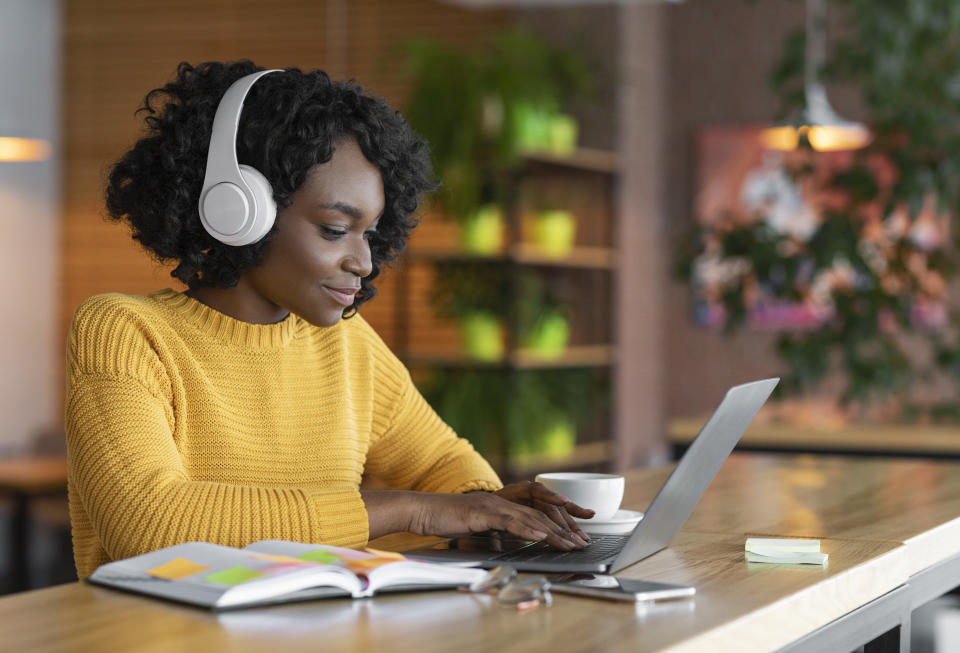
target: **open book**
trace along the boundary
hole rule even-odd
[[[400,554],[369,549],[362,551],[325,545],[273,540],[254,542],[243,549],[201,542],[188,542],[130,558],[100,565],[87,580],[92,583],[210,608],[216,610],[337,596],[368,597],[379,591],[407,591],[456,587],[469,584],[486,574],[485,570],[457,565],[439,564],[409,559]]]

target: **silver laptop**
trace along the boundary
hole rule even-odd
[[[478,561],[482,567],[509,565],[523,571],[605,573],[614,573],[667,547],[690,515],[706,489],[750,423],[771,394],[780,378],[770,378],[732,387],[687,450],[646,511],[643,518],[631,533],[619,535],[591,535],[591,542],[583,550],[561,551],[541,542],[533,542],[500,533],[466,535],[442,541],[434,545],[404,552],[406,556],[429,560],[452,562]]]

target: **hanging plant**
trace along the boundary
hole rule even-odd
[[[857,87],[861,92],[873,140],[864,149],[817,154],[803,138],[797,151],[786,154],[781,168],[789,184],[803,190],[810,211],[793,210],[791,220],[782,220],[770,205],[720,215],[699,226],[680,251],[678,272],[722,307],[721,320],[729,333],[745,326],[762,306],[807,306],[805,322],[779,328],[775,349],[788,368],[782,388],[796,393],[816,386],[834,369],[843,373],[846,384],[839,400],[864,407],[876,400],[901,398],[902,416],[957,417],[957,408],[911,404],[908,391],[929,383],[960,380],[960,317],[948,304],[947,281],[954,271],[953,250],[958,230],[950,225],[960,209],[960,82],[960,42],[955,37],[955,26],[960,24],[960,5],[932,0],[913,0],[908,3],[877,3],[866,0],[835,0],[831,5],[842,14],[846,25],[820,72],[824,79]],[[781,119],[797,114],[804,102],[804,32],[789,36],[784,55],[770,77],[782,101]],[[926,348],[926,355],[916,355],[920,344]]]

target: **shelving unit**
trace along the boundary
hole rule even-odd
[[[552,370],[593,368],[609,374],[617,357],[612,341],[613,313],[613,284],[619,263],[614,238],[615,233],[613,202],[618,166],[616,153],[580,147],[566,157],[543,152],[527,152],[518,188],[531,184],[580,189],[578,206],[567,206],[578,220],[575,246],[562,256],[553,255],[524,239],[522,200],[504,209],[507,219],[506,244],[501,254],[485,256],[460,251],[454,228],[438,225],[422,239],[414,238],[400,263],[396,309],[397,353],[417,378],[430,369],[503,371],[505,381],[521,370]],[[424,314],[430,273],[424,269],[444,261],[487,262],[504,265],[509,279],[516,279],[525,269],[538,268],[548,275],[561,275],[575,290],[571,343],[560,356],[546,357],[517,346],[515,340],[516,316],[512,310],[507,316],[507,349],[501,361],[475,360],[464,355],[456,345],[455,325],[443,323]],[[580,428],[574,448],[566,457],[528,455],[513,461],[504,446],[498,451],[484,453],[504,478],[525,478],[543,469],[608,469],[612,458],[610,404],[596,407],[594,416]],[[610,373],[611,398],[614,378]]]
[[[568,253],[560,257],[551,254],[530,243],[516,243],[510,247],[505,254],[498,256],[489,256],[466,253],[448,249],[431,248],[415,249],[407,255],[413,259],[430,260],[463,260],[468,261],[511,262],[534,266],[545,266],[575,268],[616,269],[616,252],[613,248],[599,247],[575,247]]]
[[[525,457],[519,460],[499,461],[495,459],[491,461],[494,466],[506,470],[507,475],[517,478],[532,479],[536,474],[548,469],[558,471],[590,468],[607,469],[613,450],[612,443],[604,441],[594,441],[577,445],[571,453],[564,459],[543,455]]]
[[[545,357],[535,352],[519,348],[509,352],[501,361],[483,361],[455,354],[425,355],[409,357],[406,361],[409,366],[420,367],[443,367],[525,369],[565,368],[582,367],[596,367],[609,365],[613,362],[614,348],[608,345],[582,345],[569,347],[558,357]]]

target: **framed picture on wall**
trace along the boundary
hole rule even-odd
[[[948,245],[949,218],[937,209],[936,195],[931,194],[913,217],[905,205],[888,212],[884,191],[892,186],[897,171],[882,155],[870,155],[865,162],[880,187],[876,200],[859,204],[852,228],[857,232],[859,261],[851,262],[838,256],[824,266],[821,241],[813,242],[829,214],[846,209],[850,204],[828,181],[850,169],[854,162],[853,151],[816,152],[806,149],[783,151],[765,148],[761,136],[763,125],[707,127],[698,132],[696,140],[697,171],[694,211],[703,238],[701,253],[694,262],[692,282],[695,321],[704,327],[720,329],[728,319],[723,296],[734,288],[742,297],[749,327],[758,330],[793,330],[816,329],[834,318],[833,292],[841,285],[881,284],[885,291],[895,293],[903,278],[890,271],[894,257],[903,257],[902,243],[910,248],[907,265],[916,260],[915,280],[929,289],[912,297],[911,318],[915,325],[937,326],[946,322],[945,280],[937,273],[920,268],[927,255]],[[735,233],[751,239],[766,233],[778,248],[771,258],[781,257],[784,271],[780,275],[775,261],[764,276],[753,273],[757,256],[730,255],[730,235]],[[865,260],[869,270],[857,266]]]

